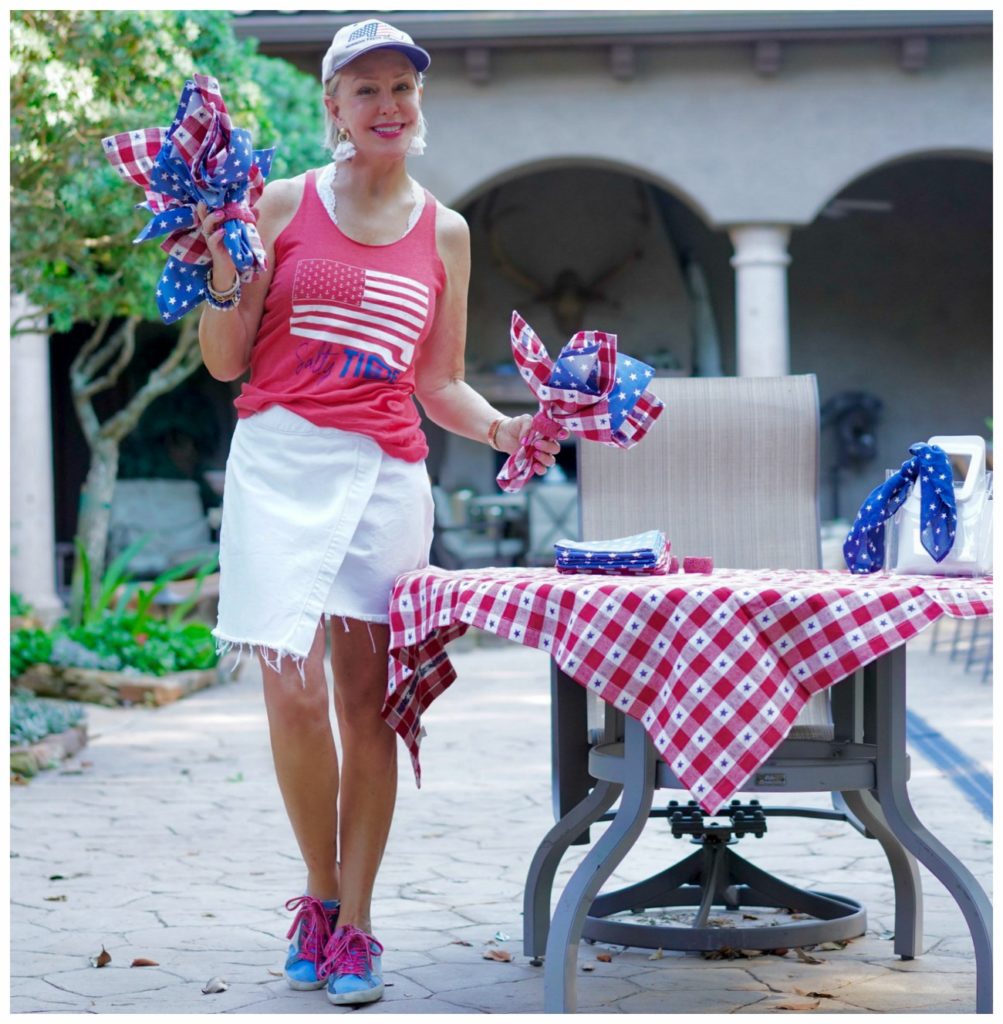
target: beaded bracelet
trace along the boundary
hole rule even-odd
[[[235,277],[233,284],[224,291],[217,291],[212,284],[212,276],[210,272],[206,279],[206,286],[209,293],[213,298],[220,302],[225,301],[230,298],[239,290],[240,282],[239,275]]]
[[[225,313],[232,309],[236,309],[241,303],[241,294],[239,288],[232,298],[227,299],[223,302],[213,298],[207,291],[206,296],[206,304],[211,309],[218,309],[220,313]]]
[[[206,279],[206,302],[212,308],[218,311],[230,311],[237,308],[241,298],[239,274],[235,279],[233,285],[224,292],[218,292],[211,286],[211,273]]]

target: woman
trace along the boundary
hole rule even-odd
[[[504,417],[463,381],[470,248],[466,223],[411,180],[405,158],[423,149],[422,75],[431,58],[404,33],[373,19],[340,29],[323,61],[324,103],[333,164],[290,180],[269,182],[256,209],[269,270],[243,286],[222,242],[222,213],[198,210],[212,256],[210,298],[199,325],[203,362],[214,377],[230,381],[251,370],[236,402],[239,417],[227,466],[221,545],[221,594],[216,635],[221,646],[251,647],[261,660],[271,743],[280,791],[306,867],[305,893],[286,904],[295,911],[285,975],[293,989],[325,988],[333,1004],[376,1001],[383,993],[380,943],[372,935],[370,899],[391,823],[396,791],[396,736],[379,716],[386,684],[389,593],[398,574],[427,565],[433,514],[424,458],[428,451],[412,393],[431,420],[448,430],[512,454],[530,428],[530,416]],[[332,732],[325,672],[325,618],[330,620],[334,700],[342,751],[340,767]],[[558,444],[541,440],[535,453],[536,473],[553,465]]]

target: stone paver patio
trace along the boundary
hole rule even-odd
[[[272,772],[258,673],[247,662],[236,679],[163,708],[89,709],[91,743],[61,767],[11,790],[11,1012],[16,1013],[338,1013],[322,992],[292,993],[280,976],[289,917],[282,904],[300,891],[303,876]],[[550,825],[548,668],[545,655],[470,634],[452,647],[460,681],[426,713],[422,790],[415,789],[409,760],[401,748],[398,810],[377,889],[373,923],[386,949],[387,997],[362,1013],[532,1013],[543,1009],[543,972],[522,954],[521,893],[532,851]],[[974,1010],[973,949],[961,914],[942,886],[924,870],[925,955],[908,963],[893,956],[891,875],[879,847],[838,822],[772,818],[766,838],[743,840],[739,853],[792,882],[857,898],[868,907],[868,933],[843,949],[813,951],[814,965],[794,955],[711,961],[697,955],[611,947],[609,963],[595,959],[603,947],[582,944],[579,956],[579,1013],[651,1013],[817,1012],[966,1013]],[[910,651],[911,707],[991,772],[991,686],[928,648],[922,636]],[[911,791],[918,814],[988,887],[992,879],[992,828],[942,771],[914,751]],[[639,880],[692,851],[683,840],[673,840],[664,821],[653,820],[615,877],[622,884]],[[559,871],[558,887],[586,852],[574,846]],[[203,995],[202,988],[212,977],[226,980],[226,991]],[[508,950],[511,963],[484,959],[488,949]],[[89,963],[104,947],[113,959],[101,970]],[[155,960],[156,967],[130,967],[135,957]]]

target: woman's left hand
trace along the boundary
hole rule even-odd
[[[495,442],[497,447],[510,455],[515,453],[521,446],[525,437],[532,428],[533,417],[527,414],[513,417],[503,419],[495,435]],[[555,464],[557,454],[560,450],[559,440],[566,439],[570,434],[563,428],[557,439],[540,438],[534,442],[532,451],[533,459],[533,472],[537,475],[542,475]]]

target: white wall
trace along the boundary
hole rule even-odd
[[[675,269],[674,245],[693,248],[706,271],[723,344],[723,372],[734,373],[734,276],[725,226],[748,221],[793,224],[789,278],[792,373],[816,372],[823,401],[838,390],[871,390],[886,403],[875,462],[843,477],[841,513],[850,515],[884,470],[906,458],[908,444],[934,433],[985,433],[984,417],[991,414],[991,174],[986,160],[992,148],[991,45],[987,40],[934,39],[925,70],[905,73],[890,42],[787,45],[776,77],[756,75],[749,47],[638,48],[637,76],[627,83],[610,77],[606,50],[495,52],[487,85],[470,84],[458,54],[438,54],[426,85],[425,110],[431,126],[428,153],[412,170],[446,204],[465,205],[501,183],[528,208],[529,225],[506,224],[507,248],[527,239],[522,261],[541,281],[569,262],[588,270],[591,227],[611,251],[622,245],[631,214],[629,173],[659,184],[676,197],[672,243],[648,237],[645,261],[608,285],[610,303],[590,305],[587,325],[618,331],[624,345],[665,335],[683,353],[689,328],[687,306]],[[556,328],[547,309],[499,273],[475,216],[469,357],[473,367],[507,359],[507,312],[518,307],[549,340]],[[840,222],[818,217],[823,207],[843,190],[853,197],[891,197],[896,208],[887,215],[856,214]],[[460,443],[447,450],[450,475],[491,485],[490,466],[476,464],[480,449]],[[593,211],[569,233],[559,230],[575,206]],[[823,473],[833,460],[832,439],[823,434]],[[828,475],[822,477],[822,514],[831,512]],[[965,159],[930,161],[925,157],[953,155]],[[535,173],[564,167],[557,176]]]
[[[606,49],[502,51],[493,55],[491,81],[479,87],[467,79],[460,54],[438,54],[425,88],[425,112],[430,125],[429,153],[417,174],[447,204],[460,203],[528,164],[570,159],[608,159],[664,184],[689,200],[711,225],[753,221],[810,223],[826,201],[853,178],[896,157],[930,150],[990,152],[992,143],[991,44],[988,40],[938,39],[931,44],[930,66],[920,72],[901,71],[895,46],[885,41],[785,46],[782,69],[772,78],[755,73],[749,46],[638,48],[637,77],[624,83],[610,76]]]

